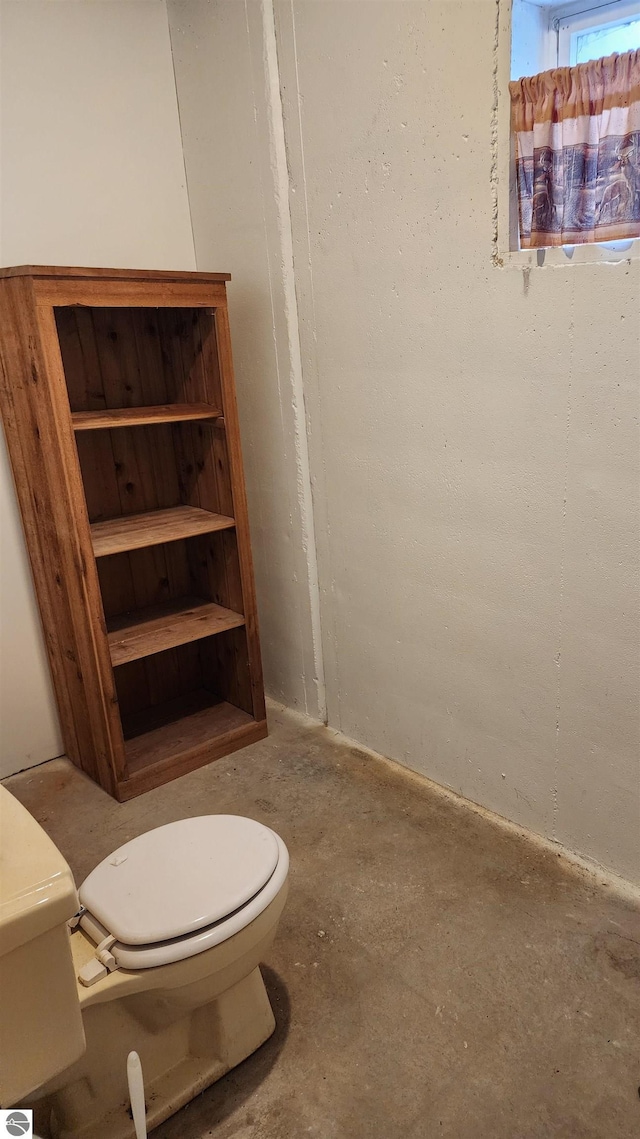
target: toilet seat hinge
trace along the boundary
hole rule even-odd
[[[119,967],[114,957],[109,951],[117,939],[113,935],[109,935],[97,946],[95,954],[98,959],[106,968],[110,972],[114,971]]]
[[[105,978],[110,973],[118,969],[118,964],[115,958],[109,951],[117,939],[112,935],[108,935],[97,945],[94,956],[80,971],[77,978],[86,988]]]

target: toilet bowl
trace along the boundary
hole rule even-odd
[[[237,816],[204,816],[168,824],[126,843],[100,863],[76,892],[68,866],[39,826],[6,790],[2,788],[0,854],[8,844],[13,851],[7,873],[16,877],[11,913],[0,904],[0,962],[5,978],[0,1008],[0,1022],[15,1016],[10,1058],[0,1072],[1,1106],[34,1106],[36,1131],[61,1139],[128,1139],[134,1132],[128,1109],[126,1058],[131,1049],[140,1054],[145,1082],[149,1130],[249,1055],[272,1034],[275,1023],[259,967],[274,938],[287,893],[288,855],[283,841],[265,825]],[[19,876],[16,845],[39,850],[39,862]]]

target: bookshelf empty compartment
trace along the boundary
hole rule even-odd
[[[244,625],[244,607],[236,533],[230,530],[128,551],[98,559],[98,571],[112,664],[116,666],[182,644],[220,633]]]
[[[207,405],[216,409],[222,409],[221,381],[214,310],[194,308],[144,308],[70,305],[55,308],[55,318],[72,414],[171,405]]]
[[[136,794],[144,784],[155,785],[157,778],[178,765],[185,770],[200,764],[203,751],[213,758],[234,749],[228,745],[248,737],[255,738],[256,720],[252,713],[253,698],[246,631],[242,626],[123,664],[114,669],[125,749],[126,791]]]

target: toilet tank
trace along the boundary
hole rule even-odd
[[[5,788],[0,786],[0,1107],[20,1106],[39,1088],[75,1062],[86,1049],[66,921],[80,908],[71,871],[57,848],[32,816]]]

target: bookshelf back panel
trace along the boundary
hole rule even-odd
[[[233,517],[233,505],[224,428],[209,421],[126,427],[76,433],[76,442],[90,521],[97,522],[116,517],[176,506],[180,504],[197,507]]]
[[[239,613],[244,613],[236,535],[233,529],[143,548],[98,559],[97,565],[105,616],[109,618],[186,597],[196,597],[213,602]]]
[[[240,627],[205,639],[183,645],[116,667],[114,672],[125,739],[147,730],[152,720],[171,719],[171,709],[165,712],[165,707],[174,701],[184,715],[184,701],[198,701],[204,692],[212,705],[217,701],[227,701],[251,715],[253,711],[245,630]]]
[[[200,659],[201,642],[191,642],[154,655],[121,665],[114,669],[114,674],[124,732],[127,736],[127,721],[134,713],[143,712],[177,698],[186,696],[205,687],[203,671]]]
[[[207,403],[221,407],[221,390],[214,310],[181,308],[120,308],[77,306],[72,305],[54,309],[71,410],[77,412],[178,403]]]

